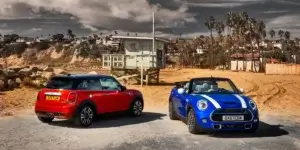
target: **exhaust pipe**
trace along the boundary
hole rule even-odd
[[[252,124],[245,124],[244,127],[246,129],[251,129],[252,128]]]
[[[214,124],[213,127],[215,129],[221,129],[222,127],[222,126],[218,124]]]

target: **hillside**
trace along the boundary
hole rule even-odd
[[[0,66],[5,66],[7,63],[7,66],[13,66],[38,64],[49,65],[71,64],[80,63],[97,62],[101,61],[101,53],[112,52],[115,48],[111,47],[98,44],[86,42],[76,43],[75,42],[66,44],[62,43],[40,42],[42,43],[36,43],[28,45],[23,43],[18,43],[6,45],[0,48],[1,55],[0,56]]]

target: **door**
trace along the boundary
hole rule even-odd
[[[101,85],[100,78],[96,77],[98,78],[93,78],[81,79],[80,82],[77,87],[78,93],[81,93],[77,95],[81,97],[79,99],[87,100],[86,99],[91,100],[96,103],[97,109],[97,113],[105,113],[109,112],[113,109],[113,105],[111,104],[109,99],[106,98],[107,92],[103,90],[102,89]]]
[[[105,97],[104,98],[105,100],[110,102],[112,107],[111,112],[116,112],[121,111],[128,110],[132,100],[132,96],[128,92],[124,91],[121,91],[121,85],[115,78],[111,77],[101,77],[100,81],[101,83],[102,89],[105,93]]]

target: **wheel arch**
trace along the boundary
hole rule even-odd
[[[88,99],[85,99],[87,100],[82,100],[84,101],[80,102],[77,108],[78,111],[82,106],[88,105],[91,106],[95,114],[96,112],[97,114],[98,110],[97,106],[92,100]]]

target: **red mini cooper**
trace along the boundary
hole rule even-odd
[[[46,123],[52,122],[54,118],[70,120],[77,125],[87,127],[91,125],[96,115],[100,114],[127,111],[133,116],[138,116],[143,112],[144,104],[142,93],[140,91],[132,89],[126,89],[126,87],[120,84],[114,77],[105,75],[73,75],[69,74],[64,76],[57,76],[50,79],[45,88],[38,92],[35,107],[35,112],[41,122]]]

